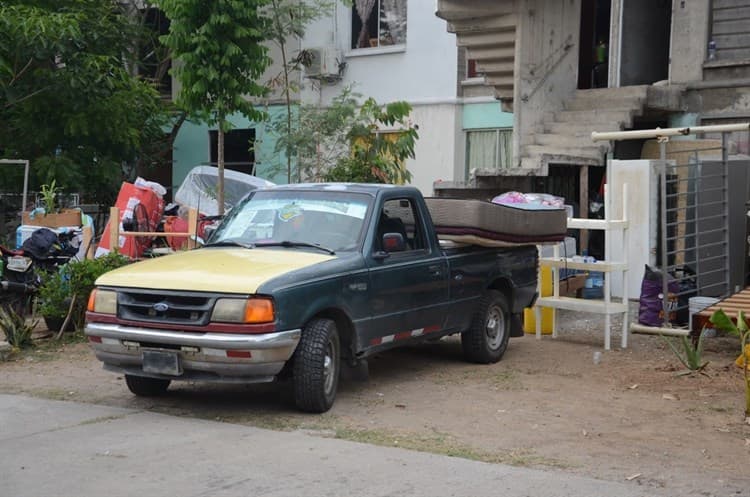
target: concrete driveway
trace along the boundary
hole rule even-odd
[[[300,432],[278,432],[231,424],[163,415],[149,412],[76,403],[45,400],[13,395],[0,395],[0,494],[17,497],[73,496],[77,497],[124,496],[311,496],[468,496],[586,497],[591,496],[629,497],[655,494],[640,489],[636,483],[614,483],[566,475],[560,472],[535,470],[483,463],[462,459],[311,436]]]

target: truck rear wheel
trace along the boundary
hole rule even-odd
[[[476,313],[473,318],[469,330],[462,333],[461,338],[462,347],[465,359],[471,362],[488,364],[498,362],[502,357],[507,347],[510,334],[510,318],[509,307],[505,295],[495,290],[488,290],[482,298]]]
[[[340,342],[335,322],[329,319],[313,319],[303,329],[301,339],[295,351],[293,359],[293,384],[295,404],[299,409],[307,412],[322,413],[330,409],[334,402],[338,385],[340,369]]]
[[[126,384],[132,393],[138,396],[157,396],[165,393],[170,383],[170,380],[146,377],[130,375],[125,375]]]

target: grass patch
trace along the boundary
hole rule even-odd
[[[70,394],[70,391],[56,388],[50,388],[46,389],[31,389],[26,392],[36,397],[42,398],[50,400],[72,400],[74,396]]]
[[[708,406],[708,410],[721,413],[726,413],[732,411],[730,410],[733,410],[728,407],[724,406]]]
[[[374,445],[390,447],[398,447],[406,449],[496,464],[504,464],[527,467],[532,466],[543,466],[563,468],[567,466],[559,461],[541,457],[528,450],[506,450],[499,452],[491,452],[483,451],[457,441],[452,436],[438,432],[427,435],[408,433],[398,433],[381,430],[374,430],[351,428],[336,428],[335,433],[335,438]]]
[[[519,390],[523,389],[517,370],[509,369],[502,369],[502,366],[496,365],[487,365],[483,366],[469,367],[452,370],[440,370],[420,378],[426,380],[438,385],[461,385],[471,382],[473,383],[478,381],[490,383],[495,389],[512,390]]]
[[[222,418],[221,421],[250,425],[258,428],[276,431],[290,432],[299,429],[302,421],[291,416],[281,415],[278,413],[254,413],[249,415],[234,416],[230,418]]]
[[[200,414],[192,413],[196,417],[208,420],[238,424],[246,425],[267,430],[287,432],[306,430],[313,432],[319,431],[323,432],[335,430],[336,425],[341,423],[337,416],[328,413],[312,417],[303,415],[289,414],[282,412],[251,412],[242,414],[217,417],[208,413]]]
[[[28,359],[42,362],[53,361],[65,354],[68,358],[72,355],[81,356],[91,352],[84,348],[76,350],[71,350],[72,346],[88,341],[82,332],[64,333],[60,340],[53,339],[37,340],[34,348],[25,350],[16,356],[16,359]]]
[[[505,370],[491,375],[488,379],[491,384],[495,389],[502,390],[523,390],[524,388],[516,371],[512,370]]]

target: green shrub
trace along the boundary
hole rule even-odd
[[[40,286],[38,295],[39,313],[46,318],[64,318],[67,314],[70,301],[70,286],[69,281],[70,277],[67,270],[68,266],[64,266],[59,271],[47,274],[42,277],[42,285]]]
[[[45,279],[40,289],[40,312],[44,317],[63,318],[67,315],[70,305],[71,299],[75,298],[71,320],[76,329],[81,329],[84,323],[87,300],[97,278],[107,272],[125,265],[131,262],[128,258],[115,252],[111,252],[103,257],[70,262],[55,273],[49,274]]]
[[[70,278],[70,289],[72,298],[76,298],[72,319],[76,329],[81,329],[84,324],[86,307],[89,295],[93,289],[96,279],[100,276],[112,270],[129,264],[131,260],[115,252],[110,253],[96,259],[87,259],[69,264]]]

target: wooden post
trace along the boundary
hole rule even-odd
[[[109,224],[110,232],[110,251],[119,250],[119,231],[120,217],[119,208],[115,207],[111,207],[110,210]]]
[[[82,242],[84,247],[86,251],[84,255],[85,259],[94,259],[93,234],[93,230],[90,225],[82,226]]]
[[[189,233],[187,245],[188,250],[196,248],[197,244],[197,235],[198,213],[195,208],[190,208],[188,212],[188,233]]]

